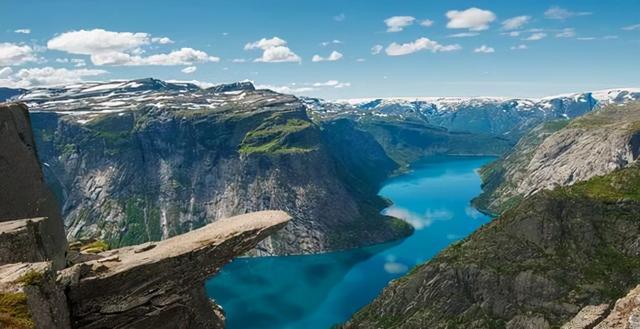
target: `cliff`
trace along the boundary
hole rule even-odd
[[[614,105],[608,106],[571,121],[556,121],[543,124],[530,132],[520,140],[516,147],[502,159],[486,166],[481,171],[484,184],[483,194],[473,201],[475,205],[488,212],[499,213],[516,204],[522,198],[533,194],[541,190],[570,185],[598,175],[603,175],[617,169],[623,168],[636,161],[640,152],[640,103],[629,103],[625,105]]]
[[[254,211],[277,209],[286,210],[294,219],[284,230],[265,240],[253,253],[263,255],[313,253],[378,243],[400,238],[411,233],[410,225],[395,219],[378,214],[385,204],[374,188],[361,188],[360,183],[340,174],[354,171],[353,162],[338,158],[342,154],[334,151],[319,126],[309,119],[305,106],[294,97],[256,89],[248,82],[203,89],[187,84],[173,84],[151,79],[133,81],[81,86],[74,89],[32,91],[20,97],[31,106],[35,134],[46,176],[61,202],[69,239],[99,238],[116,247],[164,239],[192,230],[222,218]],[[376,187],[391,170],[388,158],[376,153],[377,149],[352,149],[358,156],[372,164],[377,179],[365,183]]]
[[[183,235],[159,242],[106,251],[101,253],[76,255],[73,262],[65,257],[66,243],[64,239],[63,226],[55,202],[44,183],[33,143],[28,113],[22,104],[0,104],[0,174],[2,186],[0,201],[3,206],[2,213],[9,217],[0,221],[0,327],[57,329],[80,328],[224,328],[224,314],[222,309],[208,298],[204,289],[204,280],[216,273],[233,258],[255,248],[257,243],[286,226],[292,217],[281,211],[256,212],[219,220]],[[32,214],[49,217],[23,218]]]

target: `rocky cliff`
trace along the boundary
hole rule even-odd
[[[91,328],[224,328],[224,314],[222,309],[208,298],[204,289],[204,280],[217,272],[234,257],[245,253],[256,246],[259,241],[283,228],[291,218],[283,211],[263,211],[222,219],[183,235],[152,243],[91,254],[76,255],[74,263],[65,257],[66,244],[62,222],[53,198],[45,186],[34,147],[28,113],[23,105],[0,105],[0,173],[2,214],[9,217],[0,220],[0,327],[16,329],[31,328],[54,329]],[[31,214],[46,215],[50,217],[22,218]]]
[[[544,189],[552,189],[558,186],[566,186],[625,167],[636,161],[640,152],[640,103],[632,103],[624,105],[610,105],[569,122],[565,120],[546,123],[534,129],[521,139],[514,149],[502,159],[483,168],[481,172],[484,183],[484,193],[473,202],[478,206],[488,212],[499,213],[514,205],[522,198]]]
[[[432,260],[390,284],[375,301],[357,313],[344,327],[353,328],[554,328],[573,320],[574,316],[583,309],[581,317],[594,317],[590,313],[608,314],[614,302],[640,281],[640,250],[638,225],[640,210],[640,167],[634,164],[627,168],[551,191],[546,190],[529,197],[466,239],[449,247]],[[627,302],[628,306],[616,306],[617,313],[633,314],[633,302]]]
[[[354,172],[353,162],[338,157],[346,154],[334,151],[325,141],[325,134],[307,115],[305,106],[294,97],[256,89],[248,82],[202,89],[190,84],[174,84],[151,79],[133,81],[83,85],[70,88],[32,90],[19,98],[31,107],[35,134],[46,176],[61,202],[69,239],[96,237],[106,240],[114,247],[164,239],[195,229],[218,219],[259,210],[284,209],[295,218],[285,230],[264,241],[256,252],[260,254],[286,254],[320,252],[388,241],[410,234],[409,224],[378,214],[385,204],[374,188],[361,189],[362,183],[377,186],[396,166],[374,145],[352,150],[375,170],[375,181],[355,181],[341,173]]]

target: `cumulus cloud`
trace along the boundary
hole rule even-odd
[[[262,56],[254,60],[257,62],[300,62],[301,58],[290,49],[287,46],[287,42],[280,38],[274,37],[269,39],[263,38],[257,41],[245,44],[244,50],[250,50],[259,49],[263,51]]]
[[[55,86],[81,82],[88,77],[94,77],[108,73],[107,71],[95,69],[73,69],[45,67],[41,68],[34,68],[22,69],[13,75],[13,70],[4,70],[4,74],[0,74],[0,86],[17,87],[21,88],[39,86]]]
[[[184,68],[180,71],[186,74],[190,74],[196,72],[197,68],[196,66],[188,66]]]
[[[218,62],[220,58],[209,55],[205,52],[191,48],[183,48],[167,53],[156,54],[148,56],[141,56],[146,52],[142,47],[151,43],[168,44],[174,42],[166,37],[151,38],[149,34],[145,33],[119,32],[107,31],[103,29],[94,29],[65,32],[49,40],[47,44],[48,49],[62,51],[72,54],[89,55],[93,64],[98,65],[126,65],[130,66],[145,65],[190,65],[197,62]]]
[[[378,45],[374,45],[371,49],[371,54],[376,55],[377,55],[385,48],[381,45],[377,44]]]
[[[352,83],[335,80],[329,80],[324,82],[304,83],[299,84],[295,83],[291,83],[287,85],[271,85],[267,84],[263,85],[257,85],[256,88],[261,89],[270,89],[277,92],[281,93],[290,94],[302,94],[314,91],[333,88],[337,89],[350,87]]]
[[[290,85],[288,86],[286,85],[282,86],[270,85],[266,84],[268,85],[257,85],[256,88],[259,89],[269,89],[279,93],[290,94],[297,94],[309,92],[315,90],[315,88],[309,87],[298,87],[294,85]]]
[[[398,32],[402,31],[405,27],[412,25],[415,21],[415,17],[409,16],[394,16],[388,18],[384,20],[384,22],[387,27],[387,32]]]
[[[174,43],[174,41],[167,37],[155,37],[150,40],[154,43],[163,44],[170,44]]]
[[[34,49],[27,45],[23,45],[11,43],[0,43],[0,66],[5,66],[20,65],[29,62],[35,62],[39,60]]]
[[[334,51],[332,51],[330,55],[327,57],[323,57],[319,55],[314,55],[312,59],[313,62],[330,61],[335,61],[340,60],[343,56],[340,52]]]
[[[547,34],[542,32],[538,32],[532,34],[524,40],[531,41],[537,41],[542,39],[546,37],[547,35]]]
[[[425,19],[420,22],[420,25],[426,27],[431,27],[434,23],[434,21],[433,20]]]
[[[231,61],[234,63],[245,63],[246,61],[246,59],[240,58],[236,58]]]
[[[18,29],[14,30],[14,33],[23,34],[30,34],[31,32],[31,30],[29,29],[23,28],[25,29]]]
[[[484,45],[483,45],[479,47],[474,49],[474,53],[494,53],[495,51],[495,49],[491,47]]]
[[[386,54],[390,56],[399,56],[411,54],[420,51],[424,50],[434,52],[446,52],[460,50],[461,46],[457,44],[449,45],[443,45],[435,41],[422,37],[412,42],[400,44],[394,42],[389,45],[385,50]]]
[[[590,12],[574,12],[557,6],[553,6],[551,7],[545,11],[544,16],[548,19],[562,20],[576,16],[585,16],[593,14]]]
[[[558,38],[568,38],[576,36],[576,33],[574,29],[572,28],[566,28],[556,34],[555,37]]]
[[[524,50],[528,49],[528,46],[524,44],[520,44],[520,45],[513,46],[509,49],[514,50]]]
[[[502,22],[502,28],[505,30],[514,30],[520,28],[529,22],[531,18],[530,16],[518,16],[510,18]]]
[[[9,77],[13,72],[13,70],[9,67],[5,67],[1,69],[0,70],[0,79],[4,79]]]
[[[462,11],[452,10],[447,12],[446,17],[450,20],[447,24],[447,28],[454,29],[468,29],[472,31],[480,31],[488,29],[491,22],[492,22],[496,19],[496,15],[492,12],[488,10],[484,10],[474,7]]]

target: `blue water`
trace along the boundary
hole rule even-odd
[[[320,255],[254,258],[238,259],[228,265],[216,276],[206,283],[207,293],[226,310],[228,329],[294,329],[326,329],[335,324],[344,322],[356,311],[374,299],[389,281],[403,275],[413,267],[424,262],[453,242],[466,236],[491,219],[470,207],[470,200],[480,192],[480,180],[475,170],[493,159],[489,157],[431,157],[414,164],[411,172],[388,180],[380,191],[380,195],[391,199],[395,205],[385,209],[385,213],[408,220],[416,229],[413,235],[399,242]]]

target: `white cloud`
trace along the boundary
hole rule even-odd
[[[626,26],[622,28],[622,30],[629,31],[640,30],[640,24],[633,24],[635,25]]]
[[[412,25],[416,19],[414,18],[416,17],[408,16],[394,16],[384,20],[385,25],[386,23],[387,28],[387,32],[398,32],[402,31],[405,27]]]
[[[26,29],[18,29],[14,30],[15,33],[24,34],[30,34],[32,30],[24,28]]]
[[[246,61],[246,59],[240,58],[236,58],[231,61],[234,63],[245,63]]]
[[[180,71],[186,74],[190,74],[196,72],[197,68],[196,66],[188,66],[184,68]]]
[[[22,45],[10,43],[0,43],[0,66],[4,66],[19,65],[29,62],[35,62],[39,60],[34,49],[27,45]]]
[[[0,70],[0,80],[3,79],[8,78],[13,72],[13,70],[9,67],[5,67],[1,69]]]
[[[246,50],[260,49],[263,50],[262,56],[254,60],[257,62],[300,62],[301,58],[286,46],[287,42],[280,38],[274,37],[270,39],[263,38],[260,40],[246,44],[244,48]]]
[[[343,13],[341,13],[333,17],[334,20],[338,22],[342,22],[346,20],[346,15]]]
[[[339,40],[335,39],[331,41],[326,41],[321,43],[320,45],[325,46],[325,47],[332,44],[342,44],[343,42]]]
[[[352,83],[346,82],[341,82],[337,80],[329,80],[325,82],[318,82],[311,84],[314,87],[326,87],[341,88],[350,87]]]
[[[259,89],[269,89],[279,93],[290,94],[297,94],[310,92],[315,90],[315,88],[309,87],[297,87],[293,85],[291,86],[286,86],[264,85],[257,85],[256,88]]]
[[[174,43],[174,41],[167,37],[155,37],[150,40],[154,43],[163,44],[170,44]]]
[[[531,18],[530,16],[518,16],[510,18],[502,22],[502,28],[505,30],[512,30],[520,28],[529,22]]]
[[[363,58],[358,58],[357,57],[356,62],[364,62],[367,60]]]
[[[565,28],[561,31],[559,32],[554,36],[557,38],[570,38],[576,36],[576,33],[574,29],[572,28]]]
[[[547,35],[547,34],[542,32],[539,32],[531,34],[528,38],[527,38],[524,40],[531,41],[537,41],[542,39],[546,37]]]
[[[433,20],[425,19],[420,22],[420,25],[426,27],[431,27],[434,23],[434,21]]]
[[[318,55],[314,55],[312,59],[313,62],[330,61],[335,61],[340,60],[343,56],[340,52],[334,51],[332,51],[330,55],[327,57],[322,57]]]
[[[151,38],[148,33],[116,32],[100,29],[65,32],[48,41],[47,45],[49,49],[62,51],[73,54],[89,55],[93,64],[98,65],[126,65],[130,66],[145,65],[190,65],[197,62],[218,62],[220,58],[209,55],[205,52],[191,48],[183,48],[167,53],[156,54],[145,57],[141,55],[146,52],[142,47],[151,43],[168,44],[174,42],[170,39],[165,37]]]
[[[578,39],[576,40],[583,41],[592,41],[597,39],[594,37],[580,37],[575,39]]]
[[[492,22],[496,19],[496,15],[492,12],[488,10],[484,10],[473,7],[463,11],[453,10],[447,12],[446,17],[450,20],[447,24],[447,28],[454,29],[468,29],[472,31],[480,31],[488,29],[491,22]]]
[[[519,44],[521,45],[513,46],[509,49],[514,50],[524,50],[528,49],[528,46],[524,44]]]
[[[4,77],[0,77],[0,86],[17,87],[54,86],[75,83],[83,81],[87,77],[92,77],[102,75],[108,73],[107,71],[94,69],[74,69],[70,70],[65,68],[60,68],[45,67],[41,68],[36,68],[22,69],[13,75],[11,71],[5,71]]]
[[[474,49],[474,53],[494,53],[495,51],[495,49],[491,47],[484,45],[483,45],[479,47]]]
[[[479,33],[475,32],[461,32],[463,33],[459,33],[448,35],[448,37],[452,38],[456,38],[473,37],[479,35]]]
[[[156,54],[145,57],[120,52],[100,53],[92,55],[91,60],[96,65],[114,65],[133,66],[150,65],[163,66],[186,65],[191,65],[195,63],[212,62],[219,62],[220,58],[213,56],[209,56],[206,52],[189,48],[182,48],[168,53]]]
[[[390,56],[399,56],[411,54],[420,51],[425,50],[433,52],[444,52],[460,50],[461,46],[457,44],[451,45],[443,45],[435,41],[423,37],[411,42],[402,44],[398,44],[394,42],[388,46],[385,50],[386,54]]]
[[[551,19],[562,20],[576,16],[585,16],[593,14],[590,12],[573,12],[569,10],[557,6],[553,6],[546,10],[544,14],[547,19]]]
[[[374,45],[371,49],[371,54],[376,55],[377,55],[385,48],[381,45],[377,44],[378,45]]]

